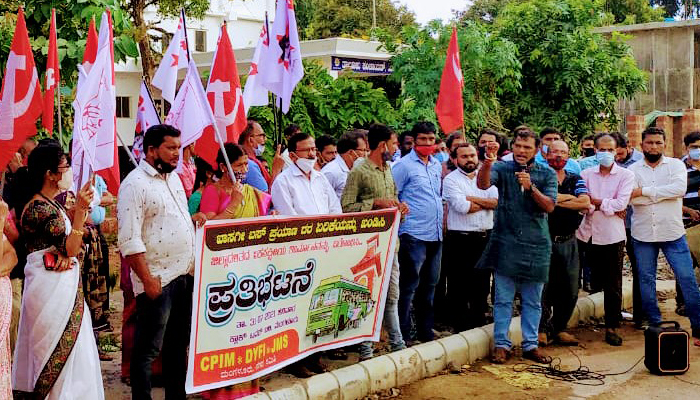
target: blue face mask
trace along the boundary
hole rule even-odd
[[[614,162],[614,154],[611,152],[597,152],[596,154],[596,158],[600,165],[601,165],[605,167],[610,167]]]
[[[688,152],[689,158],[693,160],[700,160],[700,149],[690,149]]]
[[[445,162],[447,161],[449,157],[448,157],[447,153],[443,152],[440,152],[434,155],[434,157],[441,163]]]
[[[543,145],[542,148],[542,152],[545,154],[549,153],[548,152],[548,145]]]

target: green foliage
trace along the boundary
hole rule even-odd
[[[499,97],[517,91],[520,86],[520,63],[517,58],[517,50],[512,42],[491,34],[483,26],[474,23],[468,23],[458,28],[461,64],[465,83],[463,91],[465,110],[465,127],[469,130],[485,127],[502,129],[501,114],[506,111],[501,108]],[[397,41],[391,34],[384,32],[379,36],[386,49],[393,54],[392,65],[394,71],[391,78],[402,83],[402,91],[396,107],[402,117],[401,128],[406,130],[416,122],[426,120],[437,122],[434,109],[439,91],[441,77],[452,28],[434,20],[426,28],[404,27]]]
[[[317,39],[335,37],[369,38],[371,34],[373,18],[373,0],[306,0],[307,3],[312,3],[313,9],[313,15],[308,26],[305,30],[305,37],[309,39]],[[399,6],[390,0],[376,0],[377,26],[395,34],[399,33],[402,27],[415,24],[415,15],[404,5]]]
[[[157,6],[158,14],[164,17],[178,17],[181,9],[185,8],[185,12],[188,17],[199,18],[203,17],[210,6],[210,2],[207,0],[159,0],[152,3]],[[126,3],[131,3],[140,1],[142,0],[127,0]]]
[[[371,83],[345,74],[334,80],[318,62],[304,60],[305,76],[296,88],[292,100],[289,113],[283,116],[282,127],[292,123],[298,124],[304,132],[317,136],[327,134],[337,138],[348,129],[366,127],[376,121],[394,126],[398,121],[398,115],[387,98],[383,89],[373,87]],[[274,118],[271,105],[264,107],[252,107],[249,112],[249,118],[257,120],[268,134],[270,141],[274,141]]]
[[[596,2],[596,10],[607,14],[598,21],[599,24],[628,24],[652,22],[662,20],[664,15],[664,9],[651,7],[649,0],[601,0]],[[500,14],[505,7],[511,3],[522,3],[522,1],[508,0],[475,0],[472,5],[462,12],[457,12],[457,17],[462,21],[476,21],[488,23],[492,23]],[[680,0],[654,0],[656,3],[682,1]]]
[[[511,127],[525,122],[535,127],[554,126],[580,137],[593,131],[596,124],[604,122],[611,124],[617,123],[616,105],[619,98],[630,98],[636,93],[645,89],[646,79],[644,73],[637,68],[629,48],[617,34],[609,39],[591,32],[591,28],[606,18],[597,0],[530,0],[523,2],[512,2],[500,13],[495,23],[498,36],[516,43],[519,59],[522,64],[522,89],[515,93],[506,93],[503,102],[512,112],[506,123]]]

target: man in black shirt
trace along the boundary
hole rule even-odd
[[[565,331],[577,301],[579,286],[579,259],[575,233],[582,219],[581,212],[587,211],[590,205],[590,200],[584,180],[579,175],[563,170],[569,158],[569,149],[567,143],[561,140],[556,140],[549,146],[547,156],[548,163],[556,172],[559,185],[556,206],[553,212],[549,216],[549,229],[552,240],[552,253],[549,274],[549,280],[545,287],[542,303],[542,316],[539,329],[539,341],[542,346],[548,344],[550,337],[562,345],[577,345],[578,341],[575,337]]]

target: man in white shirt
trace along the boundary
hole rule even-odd
[[[661,318],[656,296],[656,276],[658,252],[662,251],[673,270],[677,282],[680,286],[686,302],[686,311],[691,322],[692,334],[698,345],[700,336],[700,293],[693,269],[693,263],[686,238],[682,215],[682,200],[687,188],[687,172],[684,163],[677,159],[663,156],[665,145],[665,133],[662,128],[651,127],[642,132],[642,148],[645,158],[629,167],[630,171],[634,172],[637,186],[633,191],[631,203],[634,209],[631,231],[633,239],[643,309],[651,324],[660,324]]]
[[[271,195],[275,209],[282,215],[307,215],[340,214],[342,210],[339,199],[335,192],[326,178],[322,173],[313,169],[316,162],[316,150],[314,138],[305,133],[298,133],[290,138],[288,145],[291,159],[295,165],[284,170],[275,180],[272,186]]]
[[[490,232],[494,225],[493,214],[498,202],[498,189],[492,186],[486,190],[478,189],[476,179],[476,175],[479,164],[477,149],[472,144],[463,143],[456,146],[451,153],[451,158],[458,168],[446,176],[443,182],[443,196],[448,205],[447,228],[445,239],[443,262],[447,283],[447,304],[453,306],[460,305],[463,311],[453,314],[452,326],[457,333],[486,324],[486,314],[488,310],[488,297],[490,290],[490,270],[475,268],[489,240]]]
[[[155,125],[148,129],[144,137],[145,157],[123,182],[118,195],[118,236],[120,252],[128,261],[132,268],[131,276],[137,307],[136,337],[131,362],[131,374],[132,398],[151,399],[151,364],[162,350],[166,398],[185,398],[185,380],[187,364],[187,348],[189,340],[193,280],[191,275],[194,265],[194,243],[195,237],[193,219],[189,216],[185,191],[177,174],[173,172],[179,161],[180,133],[176,128],[166,125]],[[195,216],[198,223],[204,222],[201,213]]]
[[[343,193],[348,174],[353,166],[360,163],[368,153],[368,149],[366,131],[360,130],[354,130],[343,134],[337,142],[337,146],[338,156],[332,161],[327,164],[321,171],[326,177],[340,199]]]

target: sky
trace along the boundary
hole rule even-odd
[[[399,0],[399,3],[407,5],[409,9],[415,12],[417,21],[422,24],[437,18],[442,19],[444,23],[452,17],[452,9],[457,9],[461,10],[466,9],[467,4],[472,2],[465,0]]]

